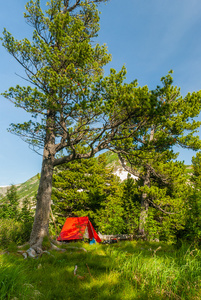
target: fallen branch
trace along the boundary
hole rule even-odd
[[[99,232],[98,234],[101,240],[108,240],[112,239],[123,240],[133,240],[133,235],[124,234],[108,235],[103,235]]]
[[[94,279],[91,274],[90,270],[87,264],[86,264],[89,274],[90,275],[92,279]]]
[[[157,251],[161,249],[161,246],[158,247],[158,248],[153,251],[153,255],[155,255]]]

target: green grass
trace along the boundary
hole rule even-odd
[[[0,299],[12,299],[15,297],[20,300],[33,299],[67,299],[71,300],[78,299],[154,299],[187,299],[192,300],[197,299],[201,299],[201,250],[183,245],[178,251],[172,246],[160,243],[128,242],[121,242],[117,244],[107,245],[70,244],[66,246],[67,251],[63,253],[53,251],[49,254],[45,254],[39,259],[29,259],[24,260],[23,257],[15,252],[8,254],[0,255]],[[79,246],[87,248],[87,252],[80,250],[70,249],[71,246]],[[77,274],[85,278],[80,279],[73,274],[75,265],[78,265]]]

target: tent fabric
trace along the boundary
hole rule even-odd
[[[88,218],[89,217],[78,217],[74,218],[67,218],[65,223],[58,238],[56,239],[59,241],[63,241],[74,240],[83,239],[84,235],[86,230],[88,230],[88,235],[90,239],[94,239],[93,238],[98,242],[101,242],[101,240],[96,232],[93,227],[91,223]]]

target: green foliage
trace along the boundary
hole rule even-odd
[[[30,204],[28,198],[24,198],[22,202],[22,206],[21,210],[19,214],[19,220],[20,220],[26,224],[31,223],[33,220],[33,212],[31,210]]]
[[[150,123],[154,116],[162,113],[157,97],[153,97],[153,93],[148,90],[147,86],[138,87],[136,81],[125,84],[126,72],[125,66],[118,73],[112,68],[108,76],[103,77],[103,67],[109,62],[111,58],[105,45],[93,45],[92,41],[97,35],[99,28],[99,13],[95,5],[105,0],[76,2],[75,6],[70,7],[70,2],[66,1],[64,6],[63,1],[56,0],[46,3],[46,10],[41,9],[40,1],[28,1],[25,16],[27,23],[34,28],[32,40],[25,39],[18,41],[5,29],[3,33],[2,44],[7,50],[22,66],[25,70],[28,82],[32,85],[23,87],[18,85],[9,89],[3,95],[16,105],[31,114],[31,120],[22,124],[11,124],[10,131],[20,136],[36,150],[40,148],[48,148],[53,158],[61,149],[67,149],[66,159],[54,160],[53,166],[80,158],[86,158],[112,145],[112,140],[119,141],[118,127],[123,127],[122,132],[127,136],[139,135],[145,124]],[[77,144],[82,144],[88,151],[88,156],[75,151]],[[130,117],[135,125],[130,127]],[[131,130],[127,135],[127,124]]]
[[[199,112],[200,98],[199,94],[188,95],[184,100],[179,95],[179,90],[172,86],[172,79],[170,75],[162,78],[163,87],[151,92],[147,86],[139,87],[136,81],[125,83],[126,73],[125,66],[118,72],[111,68],[109,76],[103,77],[103,68],[111,59],[106,46],[94,45],[93,41],[99,31],[99,13],[95,5],[105,0],[87,1],[76,1],[74,6],[71,1],[52,0],[46,3],[46,7],[43,11],[39,0],[27,2],[25,16],[27,23],[34,28],[32,39],[17,40],[5,28],[3,32],[2,44],[6,49],[20,64],[24,68],[29,86],[18,86],[9,88],[3,95],[18,107],[23,109],[30,114],[30,120],[20,124],[11,124],[10,131],[29,143],[35,151],[43,149],[43,163],[37,199],[37,205],[43,205],[43,218],[48,218],[51,198],[51,179],[54,167],[65,163],[69,163],[70,168],[79,168],[79,159],[92,157],[101,150],[113,148],[116,152],[125,140],[125,148],[142,153],[147,149],[152,161],[154,155],[153,147],[159,147],[158,154],[175,143],[175,137],[180,144],[190,147],[198,147],[199,141],[191,135],[198,126],[197,122],[188,122],[183,126],[183,119],[191,119]],[[55,193],[60,206],[69,215],[88,215],[93,218],[95,210],[100,210],[104,220],[108,220],[115,232],[123,226],[121,221],[123,214],[120,197],[115,194],[111,176],[107,180],[99,173],[90,180],[93,184],[94,188],[83,179],[83,173],[77,173],[75,178],[81,183],[76,187],[75,179],[67,174],[61,179],[58,172],[56,180],[60,185]],[[49,221],[42,219],[36,208],[36,221],[38,233],[34,230],[36,241],[45,228],[38,228]],[[153,124],[158,127],[156,135],[157,139],[156,143],[149,143],[150,128]],[[127,213],[127,231],[133,231],[136,218],[132,221]],[[56,159],[56,154],[63,150],[66,155]],[[112,222],[112,216],[116,205],[116,221]],[[179,111],[181,118],[175,120],[174,116]],[[183,136],[184,130],[191,130],[190,134]],[[60,219],[64,218],[63,213],[56,213]],[[167,132],[163,133],[163,125],[165,121]],[[140,147],[142,136],[146,142]],[[63,193],[63,189],[68,189],[68,196]],[[105,183],[108,187],[103,187],[103,178]],[[79,193],[80,188],[86,192]],[[185,110],[180,104],[185,104]],[[107,209],[108,215],[103,214]],[[171,156],[169,151],[166,156]],[[166,138],[164,144],[164,134]]]
[[[147,87],[139,88],[135,80],[129,84],[125,83],[126,71],[124,66],[118,73],[112,68],[108,76],[103,77],[103,68],[111,59],[106,46],[94,45],[94,39],[97,35],[99,28],[99,13],[95,5],[105,0],[87,1],[76,1],[74,6],[71,1],[52,0],[46,3],[46,8],[42,9],[40,2],[31,0],[27,3],[25,16],[26,22],[34,28],[32,39],[17,40],[5,28],[3,32],[2,44],[24,69],[29,86],[18,86],[9,88],[3,95],[18,107],[23,109],[30,114],[30,120],[20,124],[11,124],[9,131],[19,136],[33,148],[36,152],[43,148],[43,162],[39,188],[37,198],[37,205],[42,204],[44,213],[42,217],[48,219],[51,199],[51,181],[54,167],[66,163],[85,158],[93,157],[97,152],[108,148],[113,140],[117,141],[119,137],[117,128],[126,125],[131,117],[135,120],[136,128],[140,129],[144,122],[144,117],[151,119],[153,115],[153,106],[156,100],[146,96],[149,92]],[[91,195],[83,193],[78,196],[78,189],[67,186],[71,190],[68,195],[68,213],[85,214],[91,215],[106,198],[107,192],[100,187],[102,178],[96,178],[96,190],[91,189]],[[36,208],[36,218],[37,230],[33,230],[32,240],[37,240],[42,232],[47,229],[42,228],[48,221],[42,219]],[[63,150],[66,155],[60,158],[56,158],[56,154]],[[72,177],[68,184],[73,186]],[[131,135],[136,135],[136,130],[133,130]],[[62,202],[65,197],[60,196]],[[145,99],[142,104],[141,98]]]
[[[8,218],[18,221],[22,221],[26,223],[28,223],[33,220],[33,218],[30,207],[30,203],[28,198],[24,198],[23,201],[20,201],[18,193],[16,186],[12,185],[7,191],[6,195],[2,198],[1,203],[2,201],[0,208],[0,219],[10,219]]]
[[[36,150],[43,148],[43,171],[41,175],[37,203],[44,204],[43,210],[48,212],[51,194],[50,190],[53,167],[66,163],[63,167],[58,168],[53,179],[54,189],[52,195],[54,203],[53,211],[57,216],[58,224],[62,224],[66,216],[74,216],[87,215],[96,221],[100,229],[106,232],[135,232],[138,225],[141,232],[151,238],[158,237],[168,240],[172,240],[175,232],[183,228],[187,208],[185,178],[182,174],[183,166],[173,162],[177,157],[173,147],[177,145],[195,150],[201,148],[201,142],[195,134],[201,123],[194,120],[201,110],[201,92],[194,93],[181,97],[179,88],[173,86],[173,80],[170,74],[161,79],[162,86],[157,86],[156,90],[150,90],[147,86],[139,87],[136,81],[125,83],[126,71],[124,67],[118,72],[111,68],[109,76],[103,77],[103,68],[111,58],[105,45],[93,45],[92,41],[97,35],[99,28],[99,13],[95,4],[105,0],[76,2],[71,6],[70,1],[52,0],[46,4],[46,10],[41,9],[40,0],[27,2],[25,16],[27,23],[34,28],[32,40],[25,39],[18,41],[4,28],[2,43],[5,48],[24,68],[30,86],[18,86],[9,88],[3,95],[17,106],[30,113],[30,120],[21,124],[11,124],[10,131],[20,136]],[[107,148],[117,152],[122,160],[126,160],[127,166],[140,178],[135,187],[129,178],[122,191],[117,180],[109,170],[105,170],[105,160],[100,157],[98,163],[94,160],[82,163],[79,159],[93,157],[97,152]],[[29,223],[31,219],[27,202],[23,204],[22,211],[18,209],[16,192],[12,189],[7,196],[0,210],[1,218],[14,218]],[[35,224],[46,224],[49,220],[42,220],[39,213]],[[65,156],[56,158],[56,154],[64,149]],[[45,229],[38,226],[40,233]],[[140,210],[140,221],[137,220]],[[103,222],[97,221],[99,217]],[[48,191],[43,187],[48,186]]]
[[[187,199],[189,192],[189,188],[187,184],[188,177],[185,173],[185,167],[183,163],[179,162],[174,162],[170,161],[162,165],[162,175],[169,179],[167,183],[162,182],[162,181],[154,176],[151,176],[150,181],[150,188],[146,186],[142,187],[138,186],[140,190],[146,191],[147,196],[150,200],[150,204],[147,221],[146,227],[146,231],[151,239],[157,238],[158,239],[169,242],[175,242],[178,231],[183,229],[186,221],[185,216],[188,209],[188,203]],[[155,170],[157,173],[158,168],[155,166]]]
[[[192,158],[192,170],[193,174],[192,179],[191,179],[194,184],[196,188],[197,189],[201,188],[201,152],[198,152],[195,157]]]
[[[192,175],[189,182],[191,189],[189,187],[188,202],[188,209],[186,213],[186,224],[184,230],[179,233],[180,234],[180,238],[195,241],[198,243],[201,243],[201,153],[199,152],[198,152],[195,157],[192,158]]]
[[[28,241],[32,226],[33,219],[33,215],[30,209],[29,199],[25,198],[20,206],[19,196],[17,192],[17,188],[15,186],[11,186],[8,190],[5,196],[2,200],[2,204],[0,207],[0,243],[3,247],[7,247],[9,244],[14,243],[18,244],[23,243]]]
[[[32,226],[32,223],[24,223],[20,221],[16,221],[15,219],[0,219],[0,245],[5,248],[6,246],[7,248],[10,244],[15,243],[18,245],[22,244],[28,241],[29,239],[30,234]]]
[[[183,228],[185,222],[184,217],[188,205],[186,200],[187,194],[187,187],[186,183],[189,178],[184,166],[179,162],[174,162],[178,155],[175,151],[175,145],[185,148],[197,150],[201,147],[201,140],[195,135],[201,123],[194,118],[199,115],[201,108],[201,92],[189,94],[185,97],[181,97],[179,88],[173,86],[173,80],[170,74],[161,79],[162,85],[151,91],[147,89],[143,89],[143,95],[148,99],[153,110],[154,118],[140,129],[137,136],[129,136],[132,126],[135,126],[135,119],[129,119],[130,127],[126,128],[123,125],[119,133],[123,136],[126,130],[128,138],[115,142],[115,150],[118,154],[124,167],[133,174],[139,177],[137,183],[138,187],[138,191],[141,195],[141,209],[139,227],[139,234],[145,238],[149,237],[153,238],[153,233],[157,238],[160,236],[168,240],[168,234],[171,240],[176,231]]]
[[[135,182],[133,178],[131,178],[130,173],[127,178],[123,183],[122,205],[123,209],[124,232],[125,233],[132,234],[137,234],[138,229],[139,225],[140,205],[140,195]]]
[[[2,201],[2,205],[0,207],[0,218],[8,218],[6,219],[12,218],[16,218],[17,214],[18,216],[19,208],[19,198],[17,194],[17,189],[13,184],[7,191],[6,196],[0,201]]]
[[[141,194],[145,191],[154,204],[150,204],[149,210],[146,221],[145,230],[150,240],[158,239],[171,243],[175,243],[179,231],[184,229],[188,207],[188,201],[189,187],[186,183],[185,167],[183,163],[175,162],[170,162],[158,167],[163,168],[163,175],[169,177],[169,184],[162,184],[159,178],[152,176],[150,188],[142,185],[144,181],[140,180],[134,181],[130,176],[121,184],[112,173],[112,169],[107,165],[108,159],[108,152],[96,158],[78,161],[62,166],[57,169],[53,178],[53,191],[52,198],[54,203],[53,208],[53,213],[59,226],[60,230],[64,223],[66,218],[72,216],[83,216],[88,215],[97,229],[104,234],[116,234],[125,233],[138,236],[139,220],[141,209]],[[53,224],[51,221],[51,232],[55,234]]]
[[[57,222],[60,227],[63,226],[64,222],[67,217],[78,216],[87,216],[99,226],[100,231],[105,221],[107,211],[110,215],[110,220],[107,226],[113,227],[115,221],[111,219],[114,217],[113,211],[117,212],[118,208],[121,210],[119,202],[119,193],[120,189],[119,187],[120,181],[112,172],[112,168],[106,168],[107,161],[104,153],[97,158],[93,158],[86,160],[78,160],[56,168],[53,177],[53,185],[52,198],[54,205],[52,206],[53,212],[57,217]],[[96,216],[98,211],[98,217]],[[119,216],[121,216],[121,212]]]
[[[121,190],[122,189],[117,187],[116,190],[103,201],[99,210],[97,210],[94,219],[95,223],[98,227],[99,231],[103,234],[117,234],[122,233],[124,229],[123,212],[122,202],[121,195],[122,194]]]
[[[66,12],[62,1],[57,1],[46,2],[46,9],[44,12],[40,5],[40,1],[29,1],[26,6],[25,18],[27,23],[34,27],[32,41],[25,39],[18,41],[8,32],[4,28],[3,37],[3,45],[7,50],[24,68],[29,81],[33,86],[22,87],[18,85],[9,89],[3,95],[14,103],[17,107],[21,107],[31,114],[33,119],[22,124],[11,124],[10,131],[20,136],[34,147],[38,148],[43,147],[46,134],[51,132],[53,126],[55,135],[59,138],[68,131],[69,137],[72,145],[77,144],[77,131],[80,125],[80,131],[85,133],[85,142],[93,139],[97,129],[86,132],[85,124],[88,129],[89,124],[97,121],[100,116],[103,102],[102,96],[98,96],[102,89],[101,79],[102,81],[103,66],[110,61],[110,56],[107,52],[106,46],[94,45],[89,41],[96,36],[99,29],[99,14],[93,1],[86,1],[78,4],[80,11],[75,13],[70,10]],[[46,130],[47,111],[51,111],[54,116],[48,133]],[[66,147],[69,143],[62,143],[58,145],[55,153]],[[37,116],[41,116],[41,122],[35,121]]]

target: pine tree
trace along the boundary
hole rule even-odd
[[[153,98],[157,100],[157,104],[153,109],[157,107],[155,118],[148,124],[142,129],[140,134],[136,137],[125,140],[115,143],[115,147],[114,152],[118,153],[121,162],[124,168],[132,174],[141,178],[138,182],[141,195],[141,211],[139,221],[139,233],[142,237],[147,238],[148,232],[146,231],[148,219],[148,215],[151,207],[167,215],[174,214],[181,210],[183,199],[176,194],[180,189],[180,182],[176,179],[182,177],[182,173],[184,168],[181,164],[172,162],[177,158],[178,154],[174,152],[176,145],[184,148],[196,150],[201,147],[201,142],[198,136],[194,135],[201,122],[193,120],[200,113],[201,107],[201,92],[189,94],[183,98],[180,94],[180,90],[173,86],[173,81],[171,75],[169,74],[162,78],[162,87],[159,86],[154,90],[147,93],[148,97]],[[119,133],[119,135],[124,134],[125,127]],[[129,128],[127,131],[129,136]],[[185,181],[185,178],[180,181]],[[142,96],[141,101],[144,100]]]
[[[11,87],[3,95],[17,106],[23,109],[31,115],[30,121],[19,124],[11,124],[10,132],[18,135],[36,151],[43,151],[43,160],[34,222],[30,240],[31,247],[40,250],[44,236],[48,236],[48,227],[51,203],[53,167],[79,159],[92,157],[99,151],[107,147],[114,140],[118,140],[118,127],[128,122],[129,118],[133,117],[133,124],[130,128],[129,136],[135,135],[146,122],[152,118],[152,110],[150,110],[150,98],[145,99],[143,104],[139,103],[138,94],[146,92],[146,87],[142,89],[136,89],[136,83],[123,84],[126,72],[124,67],[119,73],[112,69],[109,76],[103,78],[103,67],[112,59],[107,52],[106,46],[94,45],[93,41],[99,31],[99,14],[95,5],[105,0],[83,1],[78,0],[72,1],[52,0],[47,3],[45,12],[42,9],[39,0],[27,2],[25,16],[26,22],[34,28],[32,41],[25,39],[18,41],[5,29],[3,33],[3,45],[25,70],[25,80],[31,85]],[[80,143],[88,150],[83,153],[78,153],[76,146]],[[59,158],[55,155],[65,148],[65,156]]]
[[[54,216],[56,216],[57,223],[59,227],[63,226],[65,219],[69,217],[89,216],[90,220],[101,229],[104,227],[104,220],[100,217],[101,215],[100,211],[110,197],[114,200],[119,190],[120,181],[117,176],[114,175],[112,168],[107,168],[106,154],[101,154],[98,158],[91,158],[87,160],[79,160],[59,166],[55,169],[53,177],[53,186],[52,199],[53,203],[52,207]]]
[[[13,219],[18,220],[19,216],[19,210],[20,212],[19,205],[19,197],[17,191],[17,189],[15,185],[11,185],[11,186],[7,191],[5,196],[1,199],[2,204],[0,208],[0,218]]]
[[[189,184],[191,188],[189,192],[188,199],[188,208],[186,216],[186,225],[184,229],[180,234],[182,237],[200,243],[201,239],[201,152],[198,152],[192,159],[192,173],[189,182]]]
[[[136,235],[139,225],[140,204],[140,194],[137,188],[137,182],[133,179],[129,173],[127,179],[123,182],[122,201],[123,212],[124,228],[124,233],[127,233],[132,235]]]

